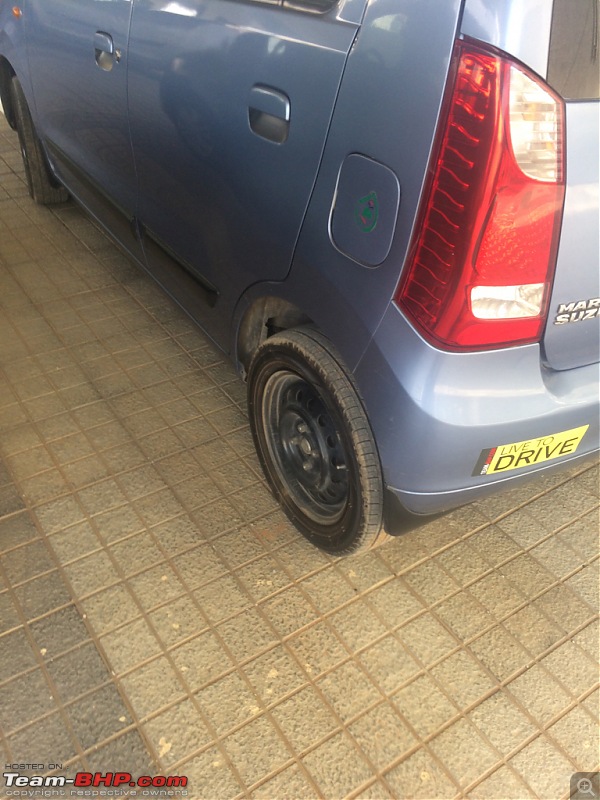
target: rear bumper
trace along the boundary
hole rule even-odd
[[[408,512],[426,515],[445,511],[547,473],[561,470],[592,456],[599,448],[599,365],[592,365],[562,372],[547,370],[541,365],[538,345],[532,345],[478,353],[445,353],[428,345],[392,304],[354,373],[377,440],[386,485]],[[539,440],[558,441],[557,434],[587,426],[579,443],[563,448],[564,454],[544,461],[526,464],[494,474],[480,474],[483,454],[497,448]],[[552,442],[548,449],[554,457]]]
[[[595,459],[597,455],[588,453],[559,463],[551,463],[522,475],[500,479],[486,485],[473,486],[451,492],[422,493],[397,490],[388,486],[385,508],[386,531],[392,535],[407,532],[458,507],[503,491],[507,491],[515,486],[534,481],[540,477],[573,467],[580,463]]]

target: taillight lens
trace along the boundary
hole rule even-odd
[[[506,58],[464,41],[457,44],[453,85],[444,113],[437,154],[406,271],[394,299],[427,337],[450,349],[482,349],[536,341],[541,337],[555,263],[564,196],[564,126],[562,101],[539,79]]]

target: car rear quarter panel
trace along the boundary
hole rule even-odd
[[[335,343],[351,369],[357,364],[392,297],[404,261],[427,168],[459,20],[460,0],[441,3],[437,0],[370,0],[362,26],[347,63],[316,185],[299,240],[289,277],[284,284],[253,287],[239,313],[254,299],[264,294],[275,294],[289,300],[310,316]],[[360,153],[392,169],[400,183],[401,199],[397,225],[390,253],[382,265],[371,270],[339,252],[332,243],[328,223],[340,168],[349,153]]]

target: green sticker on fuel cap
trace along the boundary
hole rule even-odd
[[[355,207],[355,220],[359,228],[364,232],[368,233],[374,230],[377,224],[379,216],[379,204],[376,192],[372,191],[358,200]]]
[[[394,172],[384,165],[360,154],[353,153],[346,156],[340,170],[332,201],[329,229],[332,243],[339,251],[354,261],[366,267],[375,267],[383,263],[391,249],[400,203],[400,185]]]

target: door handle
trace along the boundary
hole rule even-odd
[[[285,142],[288,137],[291,113],[291,104],[288,96],[279,90],[263,85],[254,85],[250,91],[249,108],[249,123],[253,132],[261,137],[279,144]]]
[[[119,50],[115,49],[112,37],[107,33],[99,31],[94,34],[94,47],[96,64],[104,71],[110,71],[119,60],[121,55]]]

